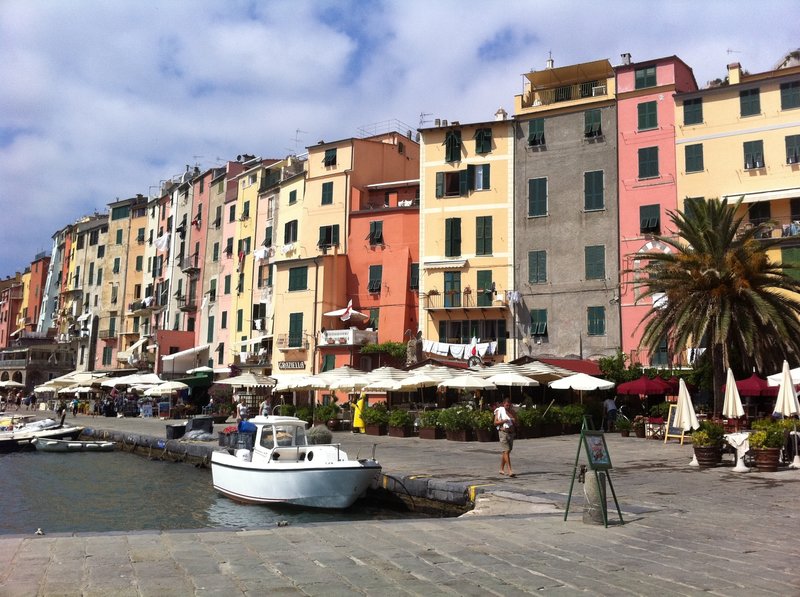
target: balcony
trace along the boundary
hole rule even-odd
[[[128,316],[139,316],[148,315],[162,310],[163,306],[156,304],[152,297],[147,297],[147,298],[133,302],[128,304]]]
[[[24,368],[27,363],[27,359],[9,359],[5,360],[0,360],[0,369]]]
[[[604,81],[597,80],[550,88],[530,89],[525,95],[522,107],[527,108],[595,97],[603,97],[608,95],[607,85]]]
[[[378,337],[377,331],[371,330],[362,330],[352,328],[340,330],[327,330],[319,333],[319,344],[321,349],[333,345],[358,346],[370,343],[377,343]]]
[[[756,238],[763,239],[777,239],[782,238],[796,240],[800,237],[800,217],[796,213],[794,217],[790,216],[786,217],[778,218],[773,217],[764,219],[760,218],[754,218],[749,221],[743,222],[741,232],[747,231],[751,229],[760,222],[764,222],[766,225],[764,229]]]
[[[484,298],[479,300],[480,291],[476,292],[469,291],[465,292],[451,291],[446,291],[442,294],[429,294],[423,296],[423,308],[430,310],[471,309],[502,309],[507,308],[503,295],[499,293],[495,294],[494,292],[484,293]]]
[[[297,350],[304,351],[308,350],[309,346],[307,339],[307,335],[305,332],[299,335],[291,335],[287,333],[278,334],[276,338],[276,346],[280,351],[284,352],[292,350]]]
[[[196,297],[192,296],[186,297],[180,296],[177,300],[179,310],[186,312],[192,312],[197,310],[197,306]]]
[[[99,339],[115,339],[117,336],[117,329],[105,329],[103,330],[99,330],[98,335]]]
[[[198,273],[200,268],[199,263],[199,258],[198,254],[188,256],[184,257],[180,260],[180,268],[183,273],[188,274],[193,274]]]

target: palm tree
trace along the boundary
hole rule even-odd
[[[669,248],[669,252],[652,251],[636,256],[646,263],[642,277],[637,283],[642,292],[642,298],[664,296],[664,301],[656,301],[643,320],[644,328],[642,343],[653,351],[667,337],[672,354],[683,351],[691,340],[695,345],[704,344],[710,352],[714,384],[714,412],[720,412],[722,401],[721,387],[732,356],[736,356],[745,367],[755,366],[759,371],[778,369],[783,360],[797,361],[800,349],[800,282],[786,273],[792,266],[770,261],[767,252],[781,240],[761,237],[770,228],[768,222],[749,227],[742,226],[743,216],[735,216],[742,200],[729,205],[727,200],[688,198],[683,211],[668,212],[676,235],[655,237]]]

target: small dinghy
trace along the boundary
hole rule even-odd
[[[80,441],[52,439],[37,437],[31,441],[37,450],[49,452],[102,452],[113,451],[115,447],[114,442],[108,441]]]

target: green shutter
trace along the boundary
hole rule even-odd
[[[339,243],[339,225],[337,224],[332,226],[332,244],[334,245],[338,245]]]
[[[207,332],[206,343],[212,343],[214,338],[214,323],[215,317],[211,314],[207,319]]]
[[[703,120],[702,103],[702,98],[695,98],[693,99],[685,100],[683,103],[684,117],[684,125],[702,124]]]
[[[444,197],[445,173],[443,172],[436,172],[436,183],[435,196],[438,198]]]
[[[472,191],[476,189],[475,180],[475,172],[476,166],[472,165],[468,165],[466,170],[467,184],[467,190]],[[467,194],[462,192],[461,194]]]
[[[328,245],[328,235],[329,227],[325,226],[321,226],[319,229],[319,233],[318,246],[322,247]]]
[[[419,289],[419,263],[410,263],[410,281],[409,286],[411,290],[415,290]]]
[[[382,265],[370,265],[369,268],[369,272],[368,291],[372,293],[378,293],[381,291],[382,279]]]
[[[539,146],[545,144],[544,127],[544,118],[538,118],[529,121],[528,141],[527,141],[529,146]]]
[[[477,306],[491,306],[493,301],[492,282],[492,270],[479,270],[477,273]]]
[[[589,246],[585,247],[585,279],[589,280],[594,279],[605,279],[605,247],[601,245],[597,246]]]
[[[483,170],[483,184],[482,188],[486,190],[490,189],[490,166],[491,165],[487,164],[482,166]]]
[[[588,307],[587,311],[588,321],[588,334],[591,336],[596,336],[605,335],[605,307],[601,306],[597,306],[593,307]]]
[[[236,331],[240,333],[243,329],[243,311],[244,310],[241,309],[237,310],[237,326]]]
[[[453,256],[452,253],[452,218],[445,219],[445,256],[448,257]]]
[[[657,128],[657,101],[651,101],[649,102],[645,102],[639,103],[637,107],[638,111],[638,130],[645,130]]]
[[[531,323],[530,334],[533,336],[540,336],[547,335],[547,309],[533,309],[530,311]]]
[[[272,226],[268,226],[266,229],[265,236],[264,246],[269,247],[272,245]]]
[[[481,255],[488,255],[492,253],[492,216],[482,216],[476,218],[476,254]]]
[[[293,190],[289,192],[289,197],[288,202],[290,205],[296,203],[297,199],[297,190]]]
[[[528,281],[532,284],[547,283],[547,278],[546,268],[547,266],[547,256],[546,251],[542,250],[529,252],[529,270]]]
[[[538,178],[536,179],[529,179],[528,212],[528,216],[542,216],[547,215],[547,178]]]
[[[703,145],[701,144],[685,145],[685,168],[686,172],[696,172],[703,171],[704,167],[703,152]]]
[[[323,372],[335,369],[335,354],[330,354],[328,355],[324,355],[323,359],[322,372]]]
[[[290,313],[289,318],[289,329],[288,346],[293,347],[298,347],[302,346],[303,336],[303,313]]]
[[[459,195],[464,196],[468,195],[470,188],[469,175],[468,177],[469,170],[462,170],[458,172],[459,176]]]
[[[325,182],[322,186],[322,194],[321,205],[328,205],[333,203],[333,182]]]
[[[604,208],[603,184],[603,171],[593,171],[584,173],[584,179],[585,183],[584,188],[584,209],[587,211],[596,210],[600,210]]]

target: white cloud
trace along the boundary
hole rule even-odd
[[[5,83],[0,89],[0,204],[5,214],[0,276],[25,268],[37,251],[50,249],[50,236],[65,225],[119,197],[143,193],[197,161],[203,168],[245,152],[276,158],[295,150],[295,136],[302,146],[357,135],[357,127],[397,118],[416,128],[421,114],[465,122],[491,119],[498,106],[512,112],[514,94],[521,92],[523,71],[543,68],[551,50],[557,66],[607,57],[615,65],[623,51],[632,53],[635,61],[676,54],[694,69],[699,85],[726,74],[725,64],[736,60],[753,73],[769,69],[784,52],[797,47],[794,1],[763,2],[755,11],[732,10],[729,1],[651,3],[619,0],[602,3],[532,1],[480,2],[472,0],[357,2],[146,1],[80,2],[6,0],[0,4],[0,75]]]

